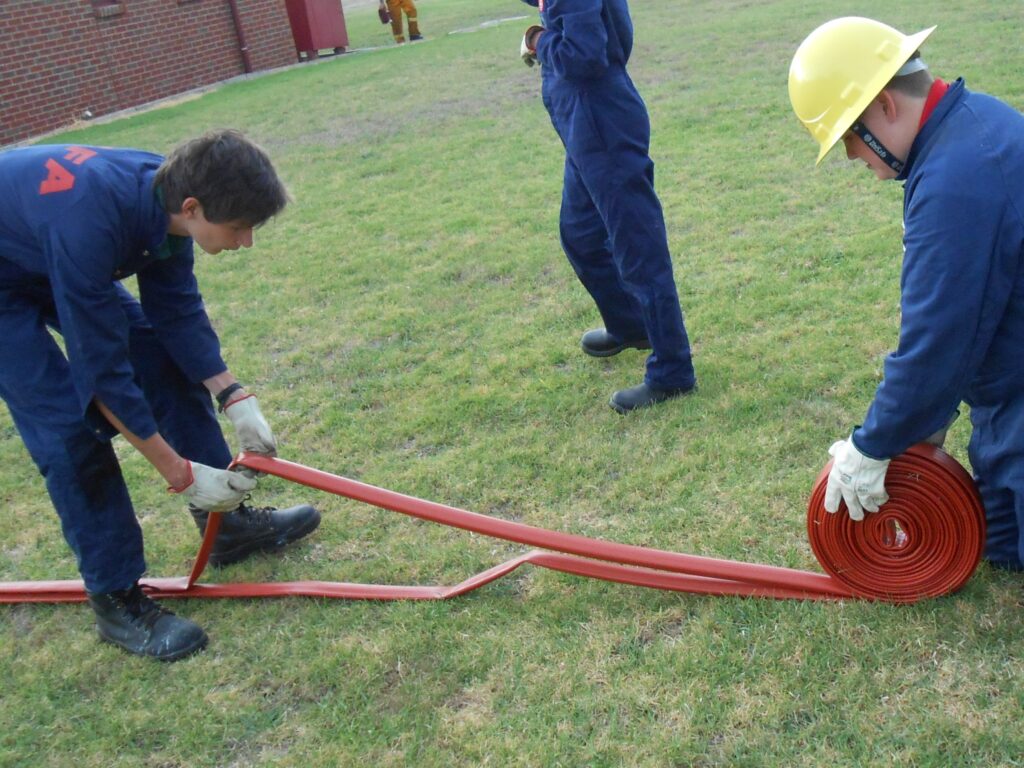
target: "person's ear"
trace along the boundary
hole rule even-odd
[[[197,199],[193,197],[187,197],[182,201],[181,212],[188,220],[193,218],[202,211],[201,205]]]
[[[892,123],[896,121],[898,116],[898,107],[897,102],[890,91],[886,90],[882,90],[876,98],[875,101],[879,103],[883,114],[888,122]]]

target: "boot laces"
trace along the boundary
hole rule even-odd
[[[271,514],[277,510],[273,507],[254,507],[246,503],[248,496],[244,502],[236,509],[236,514],[251,525],[265,527],[271,525]]]
[[[147,629],[152,629],[159,618],[164,615],[173,615],[171,611],[165,609],[146,594],[137,582],[133,587],[125,591],[121,599],[134,624],[140,625]]]

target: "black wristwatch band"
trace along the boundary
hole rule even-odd
[[[215,397],[218,404],[218,411],[223,413],[231,395],[240,390],[245,389],[238,381],[229,385],[219,392]]]

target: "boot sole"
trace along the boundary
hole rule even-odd
[[[581,345],[581,349],[589,356],[597,358],[604,358],[614,356],[627,349],[647,350],[651,349],[650,343],[626,343],[621,345],[604,350],[597,350]]]
[[[318,514],[309,518],[308,522],[300,527],[284,531],[281,534],[251,541],[226,552],[212,553],[208,564],[215,568],[225,567],[236,563],[257,552],[271,552],[276,551],[299,539],[313,532],[319,526],[320,516]]]

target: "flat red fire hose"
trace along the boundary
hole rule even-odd
[[[809,501],[807,523],[812,549],[827,574],[676,553],[568,534],[495,518],[386,490],[281,459],[243,452],[234,463],[313,488],[419,518],[554,552],[533,550],[450,587],[373,585],[318,581],[213,584],[199,583],[221,520],[219,514],[211,514],[205,535],[190,576],[177,578],[145,578],[140,581],[153,597],[250,597],[303,596],[374,600],[445,599],[466,593],[498,579],[526,563],[567,573],[634,585],[689,593],[807,599],[859,598],[904,603],[955,592],[969,579],[981,557],[985,536],[983,507],[971,477],[952,457],[934,446],[920,444],[891,462],[885,482],[891,501],[857,524],[844,511],[829,515],[822,506],[830,463],[819,474]],[[85,601],[81,580],[0,583],[0,603]]]

